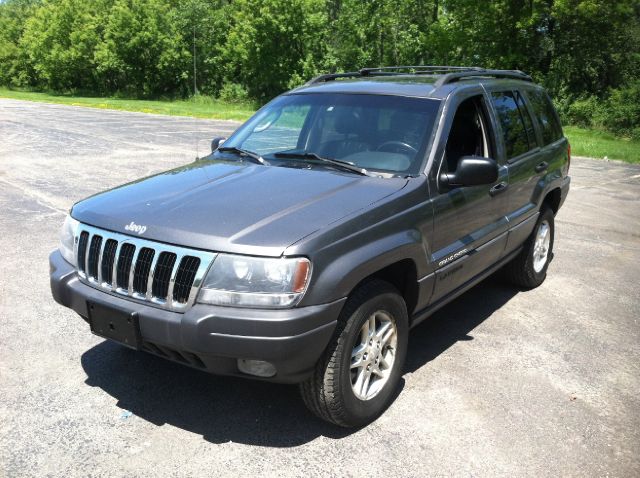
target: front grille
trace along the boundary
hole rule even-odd
[[[103,230],[81,224],[76,232],[77,245],[78,273],[82,281],[103,291],[141,301],[147,302],[151,305],[181,312],[194,303],[201,281],[216,254],[164,244]]]
[[[134,271],[133,291],[142,294],[146,294],[149,275],[155,253],[155,250],[145,247],[140,250]]]
[[[102,241],[102,237],[98,235],[93,235],[90,242],[89,251],[87,259],[87,275],[97,280],[98,278],[98,274],[99,258],[101,249]]]
[[[85,272],[86,264],[86,250],[89,236],[89,232],[83,231],[80,235],[78,243],[78,251],[77,255],[78,269],[83,272]]]
[[[154,275],[152,290],[153,295],[159,297],[167,297],[172,273],[176,260],[176,254],[168,252],[164,252],[160,254]]]
[[[117,276],[116,283],[119,288],[124,289],[128,289],[129,279],[133,258],[136,248],[132,243],[126,243],[122,245],[117,264]]]
[[[173,294],[173,299],[180,303],[186,303],[189,296],[190,289],[200,264],[200,259],[192,256],[186,256],[182,258],[177,274]]]
[[[102,279],[105,284],[111,285],[113,282],[113,278],[114,262],[118,245],[118,241],[109,238],[106,242],[103,253],[101,268]]]

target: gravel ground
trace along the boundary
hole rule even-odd
[[[413,330],[402,391],[389,410],[374,424],[356,431],[340,430],[318,421],[306,411],[294,387],[212,376],[101,340],[74,313],[54,303],[49,292],[47,255],[56,245],[62,218],[73,202],[112,186],[185,163],[206,152],[211,137],[229,134],[238,123],[89,109],[0,99],[0,406],[0,475],[9,476],[429,476],[640,476],[640,166],[575,158],[571,165],[572,191],[557,219],[555,257],[546,282],[536,290],[524,293],[490,278]]]

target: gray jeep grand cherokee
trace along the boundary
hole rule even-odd
[[[63,226],[60,247],[50,255],[51,287],[55,301],[76,311],[97,335],[215,374],[226,374],[299,384],[305,404],[319,417],[342,426],[359,426],[374,420],[391,402],[403,371],[409,331],[443,305],[500,268],[520,287],[531,288],[543,283],[552,254],[555,215],[568,194],[570,149],[548,95],[523,72],[460,67],[391,67],[322,76],[269,102],[228,139],[214,139],[210,155],[188,165],[116,188],[75,203]]]

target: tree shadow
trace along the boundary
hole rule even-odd
[[[274,384],[238,378],[216,376],[159,358],[146,353],[136,352],[109,341],[104,341],[82,354],[81,362],[87,377],[86,384],[99,387],[118,400],[118,406],[155,425],[168,424],[203,436],[205,440],[214,443],[235,442],[268,447],[292,447],[306,443],[320,436],[339,439],[357,431],[339,428],[319,420],[306,410],[295,386]],[[434,359],[458,340],[470,340],[468,333],[516,294],[517,290],[500,285],[490,279],[468,292],[412,331],[406,368],[407,373],[413,371]],[[405,386],[403,379],[397,393]]]

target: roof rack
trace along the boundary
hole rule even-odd
[[[434,86],[438,87],[447,84],[455,82],[468,77],[490,77],[495,78],[516,79],[529,82],[533,81],[532,77],[519,70],[504,70],[482,69],[478,70],[471,70],[454,72],[446,74],[441,77],[435,82]]]
[[[304,86],[309,86],[315,84],[331,81],[342,78],[352,78],[374,76],[387,76],[413,74],[418,75],[442,75],[433,85],[437,87],[458,81],[463,78],[474,77],[508,78],[532,82],[532,77],[519,70],[507,70],[487,69],[480,67],[472,66],[468,67],[460,66],[441,66],[419,65],[416,66],[396,66],[369,68],[363,68],[358,71],[341,73],[324,74],[316,77],[307,82]]]
[[[444,66],[422,65],[418,65],[408,66],[404,65],[402,66],[393,66],[369,68],[363,68],[359,71],[363,76],[385,72],[388,72],[400,70],[409,70],[409,74],[439,74],[463,71],[479,71],[484,70],[484,68],[473,66]],[[396,74],[408,74],[407,73],[399,73]]]

